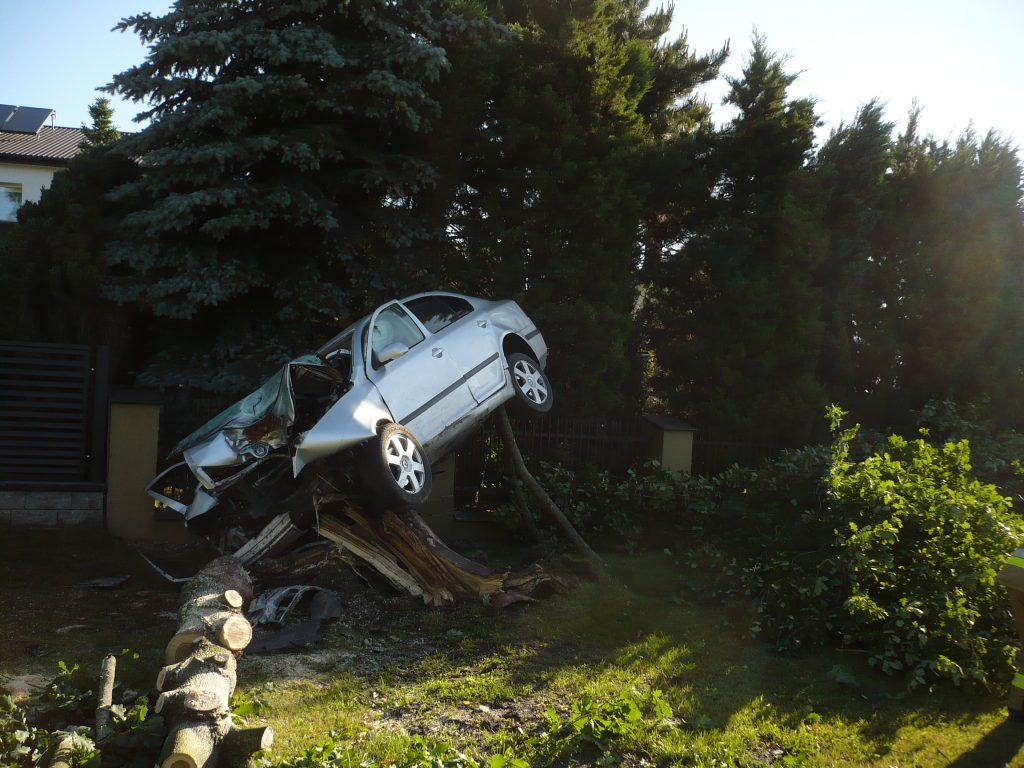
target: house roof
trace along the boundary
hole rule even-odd
[[[35,133],[27,133],[0,131],[0,161],[53,165],[64,165],[80,152],[80,145],[85,138],[80,128],[54,127],[44,125]]]

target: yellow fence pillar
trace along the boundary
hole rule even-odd
[[[108,430],[107,481],[105,525],[113,535],[134,540],[157,540],[169,542],[185,542],[194,540],[194,536],[186,531],[181,520],[160,521],[154,518],[154,502],[145,492],[145,486],[156,476],[159,427],[160,401],[156,393],[139,391],[115,391],[110,398]]]
[[[661,465],[665,469],[688,474],[692,471],[694,428],[682,421],[673,417],[658,415],[645,415],[644,420],[651,435],[651,457],[658,459]]]

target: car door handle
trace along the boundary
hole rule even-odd
[[[436,358],[441,358],[444,353],[444,349],[440,347],[434,347],[432,350],[432,356]]]
[[[486,320],[479,320],[475,323],[481,328],[486,328],[488,324]]]

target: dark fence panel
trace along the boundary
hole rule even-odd
[[[103,482],[105,473],[108,351],[105,347],[8,342],[0,343],[0,481],[63,482]]]
[[[759,442],[750,439],[712,437],[706,432],[698,432],[694,438],[693,462],[692,471],[693,475],[711,475],[718,474],[734,464],[745,466],[756,466],[765,460],[776,456],[782,449],[781,445]]]
[[[622,476],[628,470],[651,458],[651,434],[645,431],[642,420],[611,421],[596,419],[577,419],[547,415],[528,418],[510,417],[519,448],[528,456],[578,469],[586,467],[609,471],[613,476]],[[455,472],[456,507],[474,506],[482,502],[479,496],[482,486],[488,486],[487,479],[498,483],[503,470],[499,462],[501,442],[493,417],[470,441],[459,449]]]

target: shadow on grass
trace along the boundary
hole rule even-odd
[[[1024,721],[1012,718],[1008,718],[997,725],[985,735],[972,749],[962,754],[950,764],[948,768],[991,768],[1009,765],[1024,745]]]

